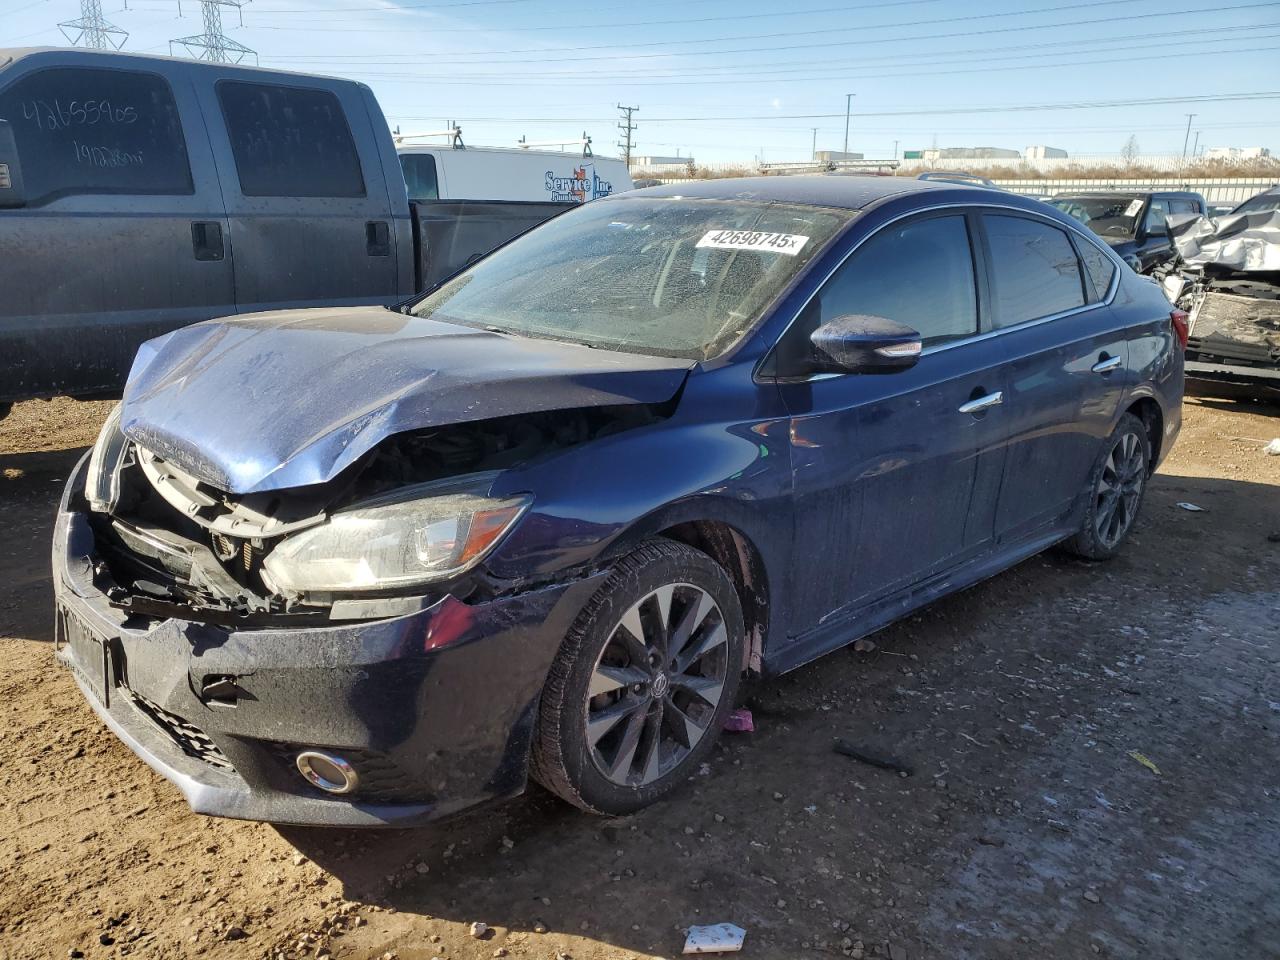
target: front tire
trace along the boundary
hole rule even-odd
[[[1107,560],[1116,554],[1132,530],[1141,506],[1152,461],[1150,440],[1145,424],[1136,416],[1127,413],[1122,416],[1089,476],[1087,491],[1088,503],[1081,529],[1063,544],[1068,551],[1086,559]]]
[[[744,628],[740,602],[729,575],[706,554],[676,541],[650,540],[620,561],[575,621],[552,665],[541,699],[532,755],[532,775],[549,790],[586,811],[620,816],[648,805],[686,779],[712,747],[732,706],[742,671]]]

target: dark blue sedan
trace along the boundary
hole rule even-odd
[[[204,813],[285,822],[360,825],[417,824],[523,791],[529,775],[583,809],[617,815],[656,800],[697,769],[732,709],[742,676],[786,672],[1055,544],[1093,561],[1114,556],[1133,528],[1150,476],[1179,433],[1186,318],[1076,221],[1042,203],[996,191],[894,178],[775,177],[660,187],[592,202],[536,228],[403,308],[343,307],[241,316],[181,329],[143,346],[121,403],[66,486],[54,543],[60,652],[90,703],[117,734]]]

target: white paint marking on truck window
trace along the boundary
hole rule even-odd
[[[733,250],[750,250],[779,253],[795,257],[811,237],[784,233],[723,229],[707,231],[695,245],[700,248],[707,248]]]

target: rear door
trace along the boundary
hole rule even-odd
[[[211,139],[221,175],[235,261],[235,299],[239,312],[306,306],[390,303],[400,299],[397,243],[388,184],[367,110],[355,85],[320,78],[273,76],[268,80],[222,77],[202,71],[200,92],[209,121]]]
[[[822,559],[823,575],[814,576],[811,565],[797,564],[792,589],[799,634],[836,624],[867,604],[955,566],[987,549],[992,538],[1006,427],[1002,401],[1006,377],[998,338],[982,337],[983,286],[975,266],[976,217],[953,209],[892,222],[867,239],[821,288],[780,342],[776,352],[779,389],[790,413],[797,549]],[[849,314],[871,314],[897,320],[921,332],[926,351],[914,367],[890,374],[803,374],[811,332],[821,324]]]
[[[11,122],[29,197],[26,207],[0,210],[0,399],[118,392],[141,342],[186,324],[235,312],[231,264],[224,242],[228,226],[199,107],[183,65],[157,61],[136,68],[125,58],[112,59],[112,66],[84,67],[81,55],[69,54],[66,62],[43,54],[20,62],[0,76],[0,117]]]
[[[996,532],[1002,543],[1016,542],[1066,522],[1083,489],[1101,445],[1113,427],[1126,386],[1128,351],[1126,334],[1106,300],[1115,280],[1113,263],[1085,237],[1073,238],[1061,225],[1030,213],[988,211],[982,216],[990,278],[993,322],[1008,356],[1008,382],[1004,413],[1011,433],[996,517]],[[1086,269],[1078,250],[1094,268]]]

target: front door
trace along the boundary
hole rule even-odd
[[[39,67],[6,72],[0,94],[0,116],[11,124],[28,196],[24,207],[0,210],[0,369],[0,400],[61,394],[84,395],[119,392],[141,342],[186,324],[235,312],[230,256],[222,244],[227,224],[209,147],[194,95],[183,71],[165,63],[143,70],[49,64],[44,59]]]
[[[269,83],[226,78],[213,82],[202,74],[198,82],[222,179],[235,259],[236,304],[241,313],[280,308],[382,303],[399,301],[397,233],[392,218],[388,186],[365,105],[354,87],[317,78],[272,77]],[[397,177],[396,190],[405,189]]]
[[[973,251],[974,217],[950,210],[890,223],[862,244],[819,291],[777,347],[779,387],[791,418],[791,449],[795,504],[795,550],[806,555],[792,583],[798,635],[838,624],[862,606],[947,569],[987,549],[991,542],[1006,428],[1002,402],[1005,383],[999,338],[979,338],[982,299]],[[809,333],[823,323],[851,314],[884,316],[920,331],[926,351],[914,368],[891,374],[804,375]]]

